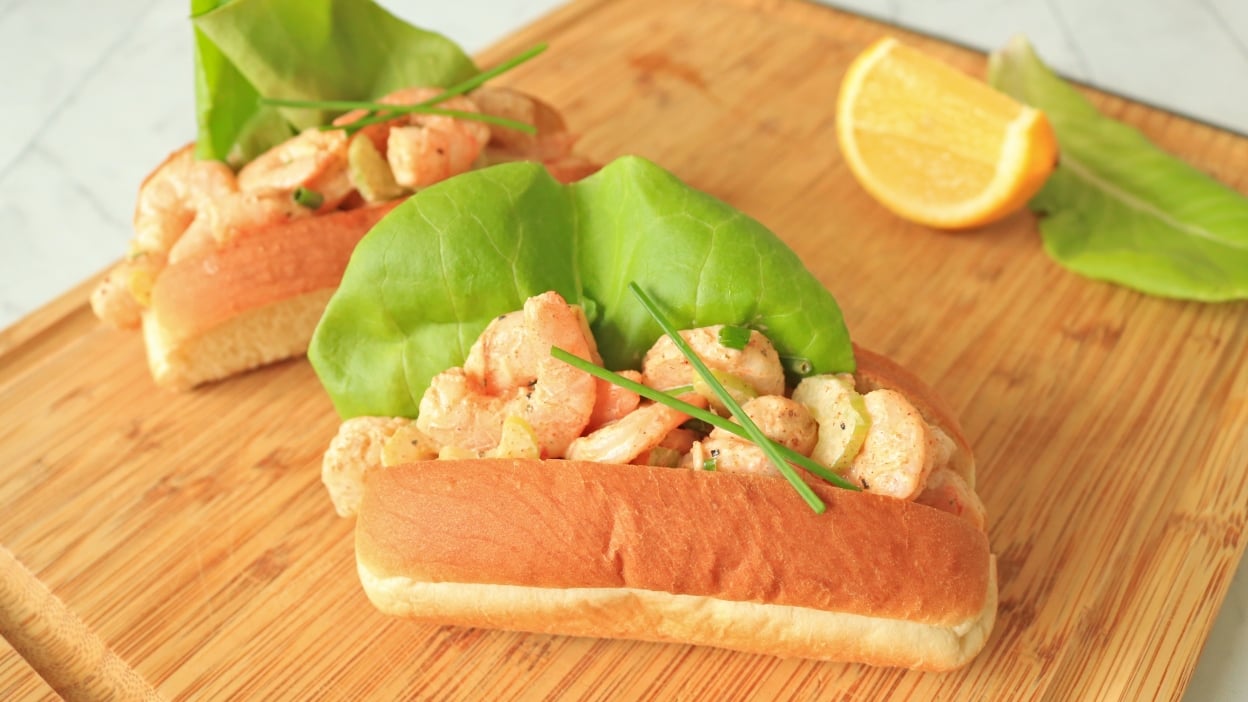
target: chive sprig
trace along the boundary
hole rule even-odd
[[[371,101],[347,100],[305,100],[261,97],[260,103],[268,106],[339,111],[362,109],[367,111],[363,117],[346,125],[325,125],[322,129],[344,129],[350,134],[363,127],[388,121],[400,114],[413,113],[439,115],[460,119],[477,121],[509,128],[530,134],[536,133],[536,127],[519,121],[476,112],[442,109],[435,106],[449,99],[469,92],[479,87],[489,80],[511,70],[545,51],[549,45],[542,43],[496,66],[449,87],[436,95],[419,103],[407,104],[390,104]]]
[[[720,345],[738,351],[745,349],[748,344],[752,334],[752,330],[746,327],[723,325],[717,334]]]

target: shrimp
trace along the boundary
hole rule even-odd
[[[295,219],[310,216],[317,211],[298,204],[289,194],[281,191],[264,191],[235,193],[202,204],[199,214],[169,253],[169,263],[176,263],[182,260],[214,251],[222,245],[242,237],[263,231],[269,227]]]
[[[120,263],[107,273],[90,295],[90,303],[95,316],[116,329],[135,329],[141,324],[142,312],[149,302],[151,287],[159,270],[164,266],[161,256],[143,253]]]
[[[379,124],[364,126],[362,131],[386,157],[397,184],[407,188],[422,188],[462,173],[472,168],[491,136],[490,127],[484,123],[441,115],[406,113]],[[379,103],[400,105],[421,103],[441,93],[440,89],[424,87],[410,87],[393,92],[380,99]],[[456,96],[436,104],[436,108],[466,112],[480,112],[475,102],[465,96]],[[362,109],[344,114],[335,121],[334,125],[348,125],[367,114]]]
[[[561,183],[566,184],[578,181],[597,172],[601,168],[600,164],[583,157],[574,154],[563,157],[543,160],[542,163],[551,176]]]
[[[203,203],[238,190],[238,184],[232,169],[218,161],[195,159],[193,144],[189,144],[169,156],[141,185],[136,203],[133,221],[135,234],[134,248],[139,251],[155,254],[166,254],[191,224]]]
[[[568,459],[612,463],[628,463],[661,444],[670,433],[689,419],[688,415],[660,403],[648,403],[639,407],[618,420],[573,441],[567,450]],[[690,392],[679,399],[705,408],[705,399]]]
[[[265,152],[244,166],[238,173],[238,186],[243,190],[256,192],[275,191],[289,197],[295,190],[302,188],[313,191],[322,196],[317,212],[327,212],[337,208],[354,189],[347,172],[347,150],[349,139],[344,130],[322,130],[318,128],[310,128]]]
[[[763,395],[744,402],[742,408],[746,414],[759,428],[766,437],[808,457],[815,447],[819,428],[810,411],[799,402],[777,395]],[[778,470],[758,445],[717,427],[700,444],[699,450],[691,453],[688,467],[701,467],[703,458],[714,459],[716,470],[727,472],[752,473],[780,475]]]
[[[924,490],[915,498],[915,502],[937,508],[968,520],[981,532],[986,528],[986,510],[979,497],[957,473],[949,469],[942,468],[933,471],[927,480]]]
[[[603,379],[596,379],[597,392],[594,408],[587,429],[591,431],[622,418],[633,411],[639,406],[641,398],[637,393]],[[641,376],[640,372],[632,370],[619,371],[619,375],[635,382],[641,382]]]
[[[410,126],[397,126],[392,128],[388,138],[386,155],[396,181],[401,186],[412,188],[426,187],[471,169],[489,138],[489,128],[481,123],[438,115],[412,114]],[[466,101],[458,102],[453,100],[438,105],[446,109],[477,111]]]
[[[372,466],[382,465],[382,454],[384,446],[394,434],[410,424],[410,420],[402,418],[376,417],[366,417],[350,418],[341,424],[337,433],[323,456],[322,467],[322,480],[339,515],[345,517],[355,514],[362,498],[364,474]]]
[[[679,333],[709,368],[735,376],[749,385],[760,395],[782,395],[785,388],[784,371],[777,353],[769,340],[757,331],[752,331],[747,345],[739,351],[719,344],[718,335],[722,324],[683,331]],[[642,371],[646,385],[660,390],[687,385],[694,381],[695,370],[669,337],[663,336],[645,354]]]
[[[151,285],[166,262],[166,257],[191,227],[205,203],[237,192],[238,184],[232,170],[222,162],[195,159],[193,143],[173,153],[145,179],[139,190],[133,220],[135,235],[131,243],[132,258],[118,265],[103,278],[91,295],[91,307],[98,318],[117,329],[138,328]]]
[[[495,317],[472,346],[462,367],[469,376],[480,380],[485,392],[496,395],[522,384],[521,376],[527,375],[527,369],[516,363],[512,357],[525,343],[527,332],[524,322],[523,309]]]
[[[530,134],[503,126],[491,125],[489,141],[477,164],[481,166],[519,160],[539,161],[555,179],[563,183],[574,182],[599,170],[599,165],[571,152],[578,138],[568,130],[560,113],[547,103],[535,97],[508,88],[484,87],[471,92],[469,96],[485,114],[506,118],[534,126],[536,133]]]
[[[549,355],[552,346],[557,346],[581,358],[590,358],[590,346],[576,310],[556,292],[547,292],[526,300],[518,328],[515,317],[507,314],[492,321],[471,349],[464,367],[453,368],[434,377],[420,403],[417,427],[440,444],[483,453],[499,445],[503,423],[509,415],[521,418],[534,429],[544,458],[563,457],[570,443],[587,427],[596,400],[595,378]]]
[[[420,401],[417,427],[441,445],[482,453],[497,446],[501,438],[502,425],[507,415],[507,409],[514,399],[514,393],[490,395],[481,379],[470,374],[463,367],[453,367],[435,376]]]
[[[549,104],[535,97],[511,89],[498,87],[482,87],[470,93],[469,97],[483,113],[531,125],[536,129],[535,133],[531,134],[503,126],[491,125],[488,146],[498,160],[529,159],[545,162],[560,159],[569,155],[576,140],[574,135],[568,132],[562,116]]]
[[[911,499],[920,492],[933,467],[934,441],[929,427],[915,407],[901,394],[893,390],[879,389],[867,393],[862,397],[871,423],[861,449],[847,470],[846,478],[862,486],[864,491],[887,495],[903,499]]]

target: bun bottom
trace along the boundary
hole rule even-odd
[[[947,626],[782,605],[732,601],[633,588],[558,588],[472,583],[424,582],[401,576],[379,577],[362,562],[357,563],[362,586],[375,607],[386,614],[442,624],[562,635],[628,639],[701,645],[758,654],[909,668],[928,671],[947,671],[964,665],[983,648],[993,627],[997,608],[996,558],[989,561],[988,591],[981,611],[970,620]]]
[[[334,290],[328,289],[315,291],[263,307],[245,311],[196,336],[175,340],[151,313],[144,316],[143,330],[150,372],[157,385],[170,389],[184,390],[306,353],[311,337]]]

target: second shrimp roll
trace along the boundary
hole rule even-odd
[[[321,474],[336,512],[356,519],[356,569],[366,595],[382,612],[442,624],[713,646],[755,653],[940,671],[963,666],[982,649],[995,620],[997,588],[984,507],[976,493],[973,455],[955,417],[928,387],[894,362],[851,343],[836,300],[786,245],[757,222],[641,158],[621,158],[583,180],[565,185],[535,164],[501,164],[434,185],[395,209],[362,240],[316,331],[309,356],[342,421],[324,456]]]

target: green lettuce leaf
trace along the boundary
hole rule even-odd
[[[369,0],[192,0],[191,6],[196,37],[196,91],[199,130],[197,153],[201,158],[214,158],[240,164],[292,135],[296,131],[328,122],[334,116],[318,110],[279,110],[257,104],[258,97],[310,100],[349,99],[374,99],[399,88],[411,85],[448,86],[477,74],[475,63],[455,44],[441,35],[411,26]]]
[[[1248,198],[1153,145],[1137,130],[1104,116],[1077,90],[1043,64],[1025,39],[1019,37],[989,58],[989,82],[998,89],[1045,112],[1055,129],[1061,153],[1059,166],[1029,205],[1042,216],[1040,229],[1047,252],[1063,266],[1088,277],[1114,282],[1149,294],[1202,301],[1221,301],[1248,297]]]
[[[345,418],[360,415],[417,416],[419,401],[434,374],[462,363],[472,343],[494,316],[521,308],[526,298],[551,289],[586,308],[605,364],[610,368],[639,367],[642,356],[662,332],[626,288],[631,280],[650,293],[682,328],[720,323],[747,325],[769,334],[781,354],[809,359],[818,373],[849,372],[855,363],[844,320],[834,299],[788,247],[762,225],[641,158],[618,158],[591,178],[561,186],[537,163],[512,163],[470,172],[419,192],[384,218],[360,242],[311,342],[308,356],[339,413]]]

